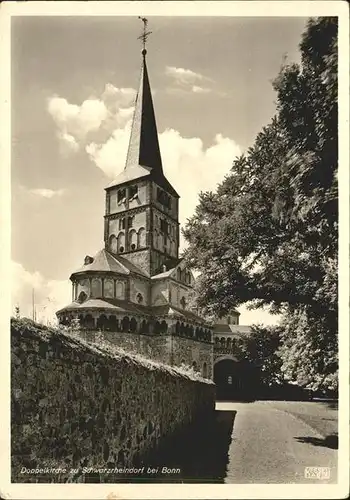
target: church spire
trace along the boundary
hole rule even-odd
[[[141,166],[151,170],[156,177],[163,176],[162,162],[160,152],[156,122],[149,80],[146,61],[146,57],[147,51],[145,47],[147,38],[151,32],[146,32],[147,24],[147,18],[139,18],[144,22],[143,32],[139,38],[143,42],[141,74],[139,88],[137,93],[129,145],[125,167],[125,171],[136,166]]]

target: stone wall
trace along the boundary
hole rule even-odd
[[[171,346],[171,335],[159,335],[133,334],[122,332],[107,332],[107,331],[100,334],[107,341],[117,347],[119,347],[128,352],[135,354],[139,354],[148,359],[151,359],[166,364],[170,364],[171,360],[170,358]],[[97,335],[92,332],[91,333],[86,335]]]
[[[61,332],[36,325],[28,320],[12,320],[11,327],[11,400],[12,482],[77,482],[86,481],[88,467],[107,468],[109,472],[101,471],[97,481],[116,482],[119,474],[111,473],[114,468],[146,466],[145,458],[165,441],[189,426],[211,418],[215,404],[215,385],[211,382],[205,381],[170,367],[145,360],[140,357],[129,355],[105,345],[95,346]],[[37,468],[44,469],[40,474],[24,472]],[[46,472],[51,468],[59,469],[59,473]]]
[[[183,364],[183,360],[187,364],[187,360],[192,360],[191,363],[195,362],[195,369],[204,376],[211,378],[213,377],[213,345],[209,343],[206,343],[190,339],[174,336],[173,341],[173,364],[179,366]]]
[[[136,251],[135,252],[123,254],[123,258],[125,258],[137,267],[146,273],[149,274],[150,266],[150,253],[148,249],[144,250]]]
[[[168,280],[162,279],[163,280],[158,280],[153,282],[152,284],[151,293],[151,302],[153,306],[164,305],[169,303],[169,285]]]
[[[141,278],[133,277],[129,282],[129,300],[132,302],[137,304],[140,303],[143,305],[150,305],[150,290],[149,281]],[[139,297],[143,297],[140,302]]]
[[[155,360],[165,364],[170,364],[178,367],[183,366],[194,367],[202,375],[210,379],[213,377],[213,346],[212,344],[173,335],[168,335],[162,334],[158,335],[140,334],[120,332],[106,332],[97,333],[93,332],[80,333],[87,341],[96,339],[96,335],[100,335],[108,342],[128,352],[141,355],[149,359]]]

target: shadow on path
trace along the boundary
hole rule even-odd
[[[235,398],[230,399],[226,398],[222,398],[217,397],[216,402],[217,403],[223,404],[226,403],[230,404],[235,403],[253,403],[257,401],[255,400],[257,399],[248,397],[242,398],[244,397],[240,398],[235,399]]]
[[[334,434],[330,435],[329,435],[322,439],[321,438],[309,437],[294,437],[298,442],[311,444],[315,446],[319,446],[326,447],[332,449],[338,449],[338,435]]]
[[[321,403],[326,406],[330,409],[333,409],[338,410],[338,401],[318,401]]]
[[[157,456],[152,459],[148,459],[145,465],[159,468],[159,472],[153,476],[147,475],[147,478],[138,478],[137,482],[149,482],[158,483],[163,482],[186,483],[223,483],[227,473],[228,457],[228,452],[230,445],[236,411],[215,411],[214,418],[203,426],[195,426],[179,437],[169,442],[163,450],[157,452]],[[161,471],[164,466],[170,469],[176,468],[180,470],[179,472],[162,474]]]

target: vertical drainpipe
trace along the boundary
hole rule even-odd
[[[171,335],[170,342],[170,366],[173,366],[173,325],[171,325],[171,329],[170,334]]]
[[[171,337],[170,342],[170,364],[172,367],[173,363],[173,340],[174,328],[174,324],[171,324],[170,329],[170,333]],[[168,301],[170,303],[169,297],[170,293],[170,280],[168,280],[167,283]]]

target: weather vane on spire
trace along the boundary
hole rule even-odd
[[[147,30],[148,19],[144,17],[139,16],[139,18],[143,23],[143,33],[137,38],[140,40],[142,40],[143,45],[143,49],[142,54],[145,55],[147,51],[146,50],[146,43],[148,36],[153,32]]]

